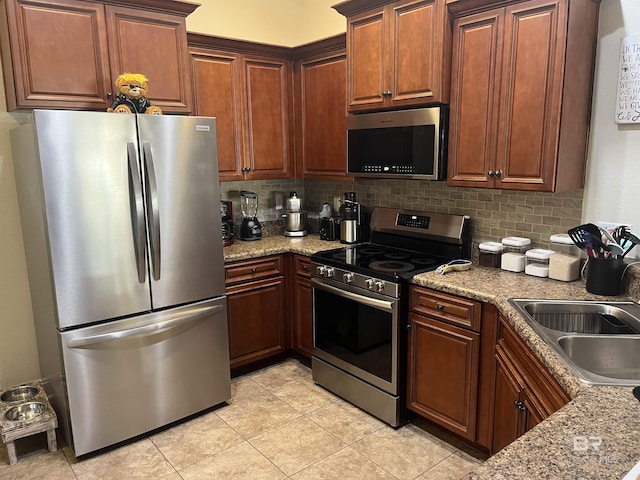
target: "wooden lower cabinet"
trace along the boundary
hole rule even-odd
[[[524,343],[506,320],[499,316],[499,337],[495,351],[495,393],[494,400],[492,454],[497,452],[552,414],[570,401],[568,395]]]
[[[409,389],[408,407],[423,416],[470,440],[475,440],[476,414],[479,370],[480,334],[466,329],[460,328],[425,316],[409,313]]]
[[[415,286],[410,290],[408,332],[408,396],[407,407],[413,411],[454,433],[471,441],[476,441],[476,426],[481,353],[481,303],[471,300]]]
[[[229,342],[231,368],[239,367],[286,351],[286,331],[285,286],[281,255],[231,263],[225,266],[227,285],[226,289],[228,314]]]
[[[308,357],[312,357],[313,349],[312,304],[312,295],[310,263],[310,258],[305,256],[295,255],[293,258],[294,271],[293,272],[293,304],[291,313],[292,317],[292,348],[297,352]]]

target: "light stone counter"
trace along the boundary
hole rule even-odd
[[[587,293],[582,280],[568,283],[473,265],[470,270],[439,275],[434,272],[417,275],[412,283],[494,304],[574,400],[491,458],[467,478],[474,479],[621,479],[640,459],[640,402],[633,396],[631,387],[596,387],[583,384],[570,371],[565,364],[532,329],[508,302],[508,298],[527,298],[618,301],[630,299],[625,296],[605,297]]]
[[[474,265],[470,270],[439,275],[434,272],[417,275],[411,280],[415,284],[494,304],[567,392],[573,400],[567,405],[491,458],[467,477],[471,479],[621,479],[640,459],[640,402],[633,396],[631,387],[595,387],[582,384],[508,302],[509,298],[567,299],[576,300],[628,300],[627,296],[605,297],[587,293],[583,281],[561,282]],[[309,256],[318,251],[345,246],[337,242],[320,241],[317,235],[293,239],[282,236],[270,236],[254,242],[238,241],[223,250],[226,262],[289,252]],[[627,289],[636,299],[639,291],[638,269],[634,267],[629,275],[635,283]]]
[[[347,246],[337,241],[328,241],[320,240],[320,236],[314,234],[303,237],[285,237],[280,235],[266,236],[260,240],[254,241],[243,241],[236,239],[233,245],[223,248],[225,262],[229,262],[271,255],[287,253],[294,253],[307,256],[310,256],[318,251],[332,249]]]

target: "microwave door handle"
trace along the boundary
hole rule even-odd
[[[388,312],[393,312],[393,302],[371,298],[337,288],[321,282],[316,279],[312,279],[312,286],[339,296],[381,310]]]

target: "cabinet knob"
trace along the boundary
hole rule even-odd
[[[515,406],[518,411],[523,412],[527,409],[526,408],[522,402],[518,400],[517,399],[514,403]]]
[[[491,177],[492,177],[496,174],[491,170],[488,171],[488,176]]]
[[[107,92],[106,96],[108,97],[106,98],[111,98],[112,96],[112,92]]]
[[[501,177],[502,173],[502,171],[500,170],[496,170],[495,172],[495,176],[497,177]]]
[[[445,308],[445,306],[441,304],[438,304],[437,306],[437,310],[439,311],[443,311]]]
[[[258,270],[254,267],[252,267],[251,270],[252,273],[256,273],[257,271]]]
[[[384,91],[383,90],[382,95],[388,97],[392,96],[392,92],[390,91]]]

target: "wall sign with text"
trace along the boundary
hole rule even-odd
[[[640,123],[640,35],[623,37],[621,44],[619,64],[617,93],[615,122],[619,124],[631,124]]]

